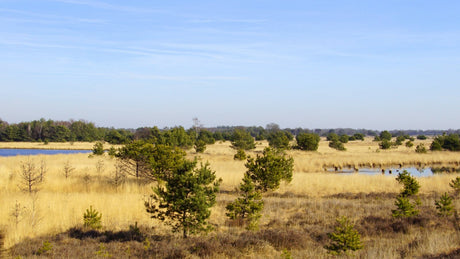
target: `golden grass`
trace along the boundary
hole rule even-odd
[[[0,226],[6,229],[5,247],[10,247],[27,237],[61,232],[71,227],[81,225],[83,213],[91,205],[103,215],[104,228],[116,230],[125,229],[136,221],[140,225],[151,226],[158,230],[168,229],[149,218],[143,204],[150,193],[152,185],[142,185],[130,180],[118,189],[110,185],[107,181],[114,169],[115,160],[106,156],[89,158],[87,154],[64,155],[0,157]],[[344,193],[356,194],[361,193],[397,193],[401,188],[392,177],[380,175],[371,176],[358,174],[344,175],[324,172],[324,168],[332,165],[341,166],[377,165],[382,167],[400,164],[429,164],[435,162],[454,164],[460,161],[459,153],[439,152],[424,154],[416,154],[412,148],[401,147],[387,151],[376,152],[377,143],[368,138],[364,141],[357,141],[346,144],[347,151],[341,152],[329,148],[326,141],[322,141],[317,152],[307,152],[295,150],[287,151],[295,160],[293,181],[289,184],[285,184],[273,194],[294,196],[278,203],[277,198],[268,198],[262,223],[266,224],[275,219],[289,220],[292,215],[299,212],[297,208],[308,206],[316,207],[317,217],[321,218],[321,210],[326,210],[335,205],[326,203],[323,197]],[[228,142],[220,142],[213,145],[208,146],[204,154],[198,155],[200,161],[209,162],[212,168],[223,181],[221,187],[223,191],[218,197],[218,205],[213,210],[211,221],[221,230],[230,230],[225,225],[225,204],[236,197],[232,192],[238,185],[245,171],[244,161],[233,161],[234,151]],[[34,196],[21,192],[19,188],[19,165],[28,159],[38,164],[41,160],[45,160],[48,170],[45,181],[41,186],[40,191]],[[448,184],[456,175],[445,174],[431,177],[419,178],[422,194],[441,193],[448,190]],[[91,149],[94,143],[51,143],[44,147],[42,143],[1,143],[0,147],[35,148],[41,147],[52,148],[79,148]],[[15,225],[15,217],[11,215],[17,202],[24,208],[19,218],[19,224]],[[67,180],[63,174],[63,168],[66,161],[75,169],[73,173]],[[260,142],[256,150],[247,153],[253,156],[259,154],[268,143]],[[101,161],[104,165],[104,172],[97,173],[95,165]],[[188,158],[198,156],[192,151],[188,151]],[[360,213],[367,213],[355,206],[349,205]],[[429,147],[429,142],[424,141],[425,145]],[[349,214],[358,213],[350,210]]]

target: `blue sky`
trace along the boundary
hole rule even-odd
[[[11,123],[43,118],[56,120],[85,119],[101,126],[134,128],[155,125],[161,127],[181,125],[187,128],[192,125],[192,118],[197,117],[206,126],[230,125],[263,126],[274,121],[282,127],[325,128],[343,127],[377,129],[460,129],[460,34],[460,1],[350,1],[261,1],[159,1],[57,0],[0,0],[0,118]]]

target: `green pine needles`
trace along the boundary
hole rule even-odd
[[[417,180],[413,177],[405,170],[401,173],[400,173],[396,179],[398,183],[403,184],[403,188],[400,193],[396,199],[395,204],[397,208],[394,210],[392,210],[392,216],[396,218],[405,217],[410,217],[415,216],[419,214],[419,212],[416,208],[420,203],[420,199],[415,196],[419,191],[420,185]]]
[[[207,221],[211,213],[210,208],[216,204],[216,193],[218,192],[221,179],[216,180],[215,172],[210,169],[208,163],[202,164],[200,168],[195,168],[197,161],[186,161],[179,167],[175,168],[172,174],[168,177],[164,177],[164,185],[159,185],[153,189],[153,193],[150,200],[145,202],[145,206],[147,211],[152,217],[164,222],[172,227],[173,232],[181,232],[185,239],[189,234],[193,234],[210,231],[212,227]]]
[[[251,230],[256,230],[258,227],[258,222],[261,216],[261,212],[263,208],[264,204],[261,193],[255,189],[255,186],[248,174],[245,174],[241,184],[240,183],[239,189],[242,195],[234,201],[230,203],[226,206],[227,211],[226,215],[233,220],[239,221],[243,224],[246,225],[246,229]]]
[[[454,209],[453,200],[451,196],[450,197],[446,191],[440,198],[440,199],[435,202],[436,208],[438,212],[438,215],[442,217],[446,217],[452,215],[454,211]]]
[[[327,234],[330,239],[330,244],[324,247],[332,254],[337,255],[344,253],[348,253],[349,250],[356,251],[363,248],[363,245],[360,239],[360,235],[348,218],[344,216],[336,219],[336,225],[333,232]]]
[[[92,229],[101,229],[102,227],[101,221],[102,215],[101,213],[94,209],[93,209],[91,205],[89,209],[86,209],[86,211],[83,216],[84,226]]]

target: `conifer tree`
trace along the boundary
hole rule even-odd
[[[213,228],[207,221],[211,213],[210,209],[216,202],[216,194],[218,191],[221,179],[216,180],[216,175],[209,167],[209,163],[201,164],[200,168],[195,169],[197,161],[190,161],[186,160],[180,166],[175,168],[173,173],[164,178],[164,185],[159,185],[153,189],[153,193],[150,200],[145,202],[145,206],[148,213],[150,213],[152,218],[159,219],[172,227],[173,232],[182,232],[184,239],[190,234],[209,231]]]
[[[332,254],[338,254],[345,253],[349,250],[355,251],[363,248],[363,244],[360,240],[360,235],[357,230],[354,229],[354,226],[347,217],[343,216],[335,220],[337,221],[334,232],[328,233],[328,237],[331,239],[331,244],[324,247]]]
[[[248,174],[245,175],[239,187],[239,191],[241,192],[241,196],[233,202],[229,203],[226,207],[227,211],[226,215],[233,220],[238,220],[245,224],[248,230],[252,230],[257,229],[258,224],[258,220],[260,219],[264,203],[260,192],[256,190],[255,186]]]

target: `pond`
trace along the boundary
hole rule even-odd
[[[389,168],[385,169],[377,168],[361,168],[356,171],[351,168],[344,168],[340,170],[336,171],[332,168],[327,170],[329,172],[336,172],[340,174],[353,174],[378,175],[396,176],[406,170],[411,175],[417,177],[425,177],[432,176],[437,173],[443,173],[438,171],[438,169],[433,168],[429,167],[423,168],[409,167],[404,168]]]
[[[63,150],[55,149],[57,150],[51,149],[0,149],[0,157],[17,156],[21,155],[25,156],[32,155],[45,155],[66,154],[71,154],[88,153],[88,154],[92,152],[91,150]]]

